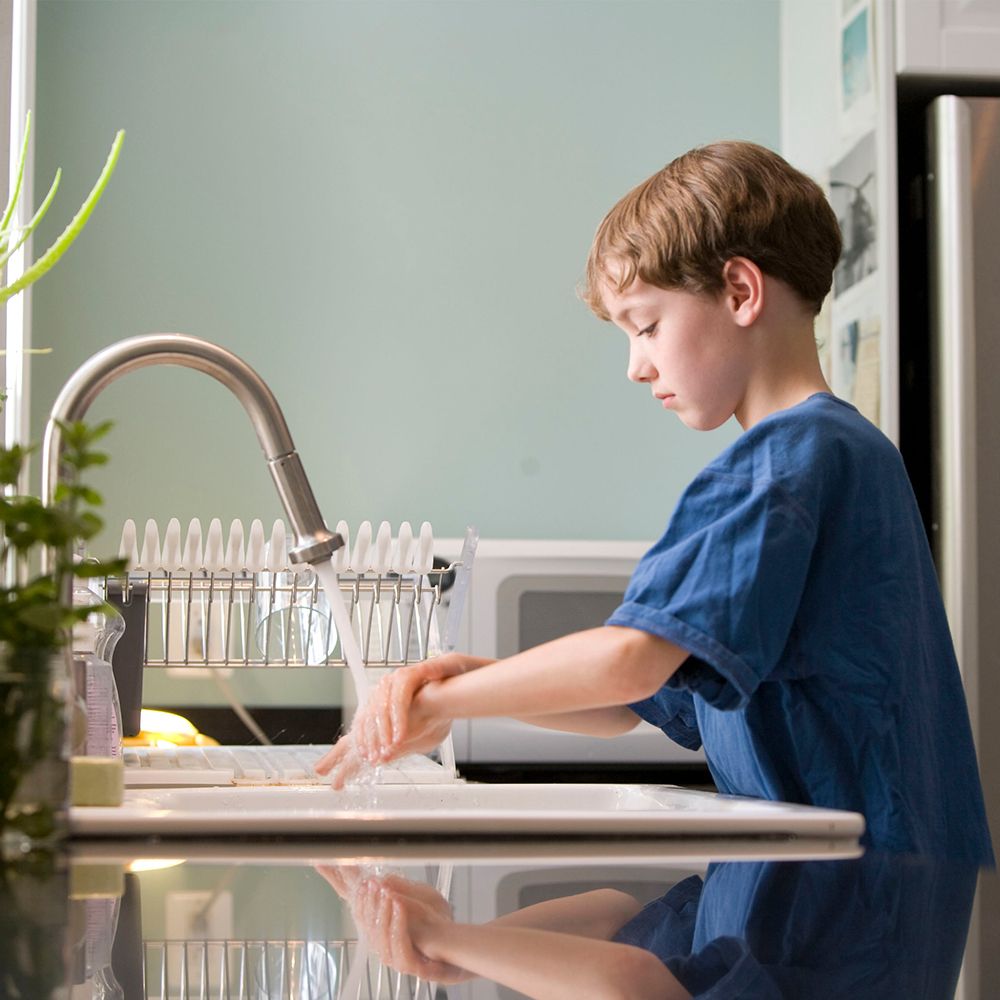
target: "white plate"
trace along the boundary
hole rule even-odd
[[[128,789],[122,807],[73,807],[70,812],[71,831],[78,836],[229,836],[275,834],[326,836],[418,835],[422,834],[496,836],[513,835],[769,836],[858,837],[864,832],[864,818],[857,813],[726,796],[668,786],[596,784],[460,784],[352,787],[336,793],[326,786],[300,786]]]

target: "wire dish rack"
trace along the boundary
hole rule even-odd
[[[245,667],[343,667],[347,665],[325,591],[312,568],[286,565],[281,570],[141,568],[105,581],[107,597],[123,611],[130,628],[141,624],[142,643],[141,664],[146,667],[234,668]],[[395,571],[385,566],[350,570],[350,553],[342,554],[336,579],[366,667],[398,668],[455,647],[478,537],[472,527],[467,531],[459,560],[447,565],[426,565],[418,572]]]
[[[355,940],[145,940],[144,945],[144,1000],[305,1000],[432,1000],[445,994],[433,983],[389,969]]]

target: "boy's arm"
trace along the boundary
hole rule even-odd
[[[459,656],[443,678],[428,682],[423,665],[398,670],[383,679],[354,724],[348,737],[340,741],[316,766],[318,774],[332,773],[332,786],[340,788],[364,760],[370,763],[384,762],[407,753],[430,751],[448,734],[452,719],[500,716],[527,718],[571,714],[576,718],[566,720],[578,730],[586,722],[585,732],[612,735],[633,728],[636,718],[624,705],[652,696],[686,659],[687,652],[669,641],[629,627],[605,626],[556,639],[508,658],[461,671]]]
[[[504,915],[484,925],[488,927],[516,927],[560,932],[598,940],[609,940],[643,908],[637,900],[625,892],[610,888],[604,888],[584,892],[570,896],[540,902]]]
[[[689,654],[674,643],[640,630],[616,626],[605,626],[565,636],[495,663],[421,687],[413,700],[415,709],[433,719],[474,718],[488,716],[530,717],[623,706],[652,696],[682,664]]]
[[[415,945],[427,958],[462,968],[506,986],[526,996],[551,1000],[575,1000],[589,996],[611,1000],[690,1000],[691,995],[654,954],[634,946],[557,932],[516,927],[486,926],[453,923],[443,927],[436,927],[414,938]]]
[[[515,717],[518,721],[553,730],[580,735],[604,738],[612,738],[630,731],[639,723],[640,717],[627,706],[612,706],[610,707],[542,715],[527,714]]]

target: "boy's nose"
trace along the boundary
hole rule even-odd
[[[650,381],[655,375],[655,370],[634,340],[630,346],[627,374],[629,380],[639,383]]]

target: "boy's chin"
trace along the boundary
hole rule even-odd
[[[678,417],[683,424],[690,429],[697,431],[712,431],[726,423],[732,414],[726,415],[695,413],[677,413]]]

